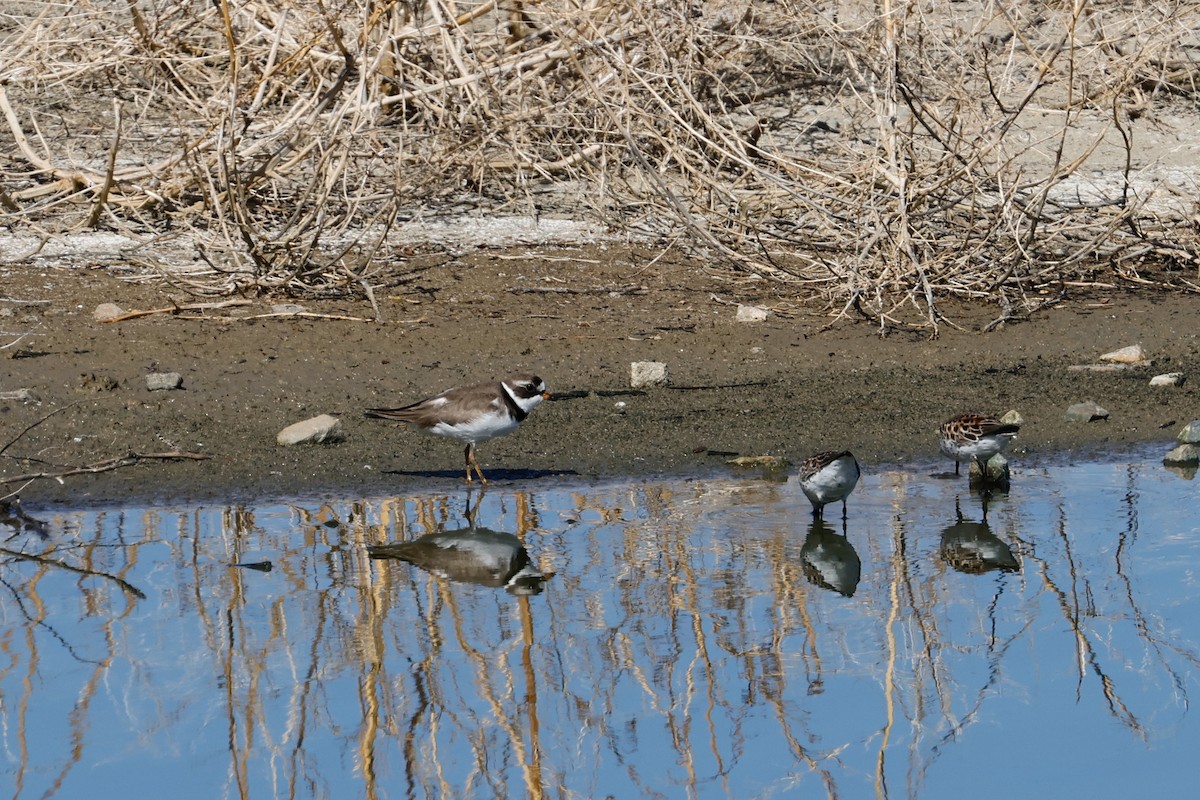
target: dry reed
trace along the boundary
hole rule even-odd
[[[249,289],[307,294],[366,294],[405,279],[396,262],[396,223],[417,215],[461,213],[583,215],[630,237],[660,237],[735,267],[774,278],[839,313],[865,314],[883,324],[915,311],[936,330],[944,297],[997,300],[1014,316],[1035,307],[1072,282],[1161,283],[1197,288],[1194,213],[1157,203],[1134,132],[1172,104],[1195,104],[1200,6],[1179,2],[956,2],[748,0],[633,2],[629,0],[424,0],[67,0],[9,4],[0,20],[0,201],[9,222],[51,235],[98,226],[145,238],[178,236],[196,250],[200,267],[161,267],[163,276],[199,294],[218,295]]]

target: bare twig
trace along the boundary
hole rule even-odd
[[[225,301],[187,304],[146,310],[134,310],[101,321],[105,323],[114,323],[149,316],[163,314],[177,314],[183,311],[200,310],[210,310],[231,307],[251,305],[254,301],[237,299]]]
[[[281,11],[268,0],[161,5],[86,3],[69,16],[21,3],[8,15],[5,60],[0,66],[0,133],[15,156],[0,168],[0,204],[19,225],[67,228],[100,224],[177,235],[197,250],[200,266],[156,265],[164,281],[200,296],[275,294],[364,297],[382,318],[374,293],[397,275],[391,256],[404,233],[394,220],[444,210],[587,216],[625,238],[656,237],[710,265],[762,275],[801,298],[868,317],[885,332],[900,323],[938,331],[947,299],[993,300],[1004,292],[1073,281],[1127,282],[1132,254],[1193,266],[1200,262],[1200,239],[1187,198],[1153,197],[1134,165],[1152,161],[1139,148],[1137,119],[1150,118],[1160,97],[1197,99],[1200,67],[1192,55],[1200,11],[1196,3],[1085,3],[978,5],[953,18],[921,4],[851,0],[834,5],[768,0],[698,6],[695,14],[680,14],[678,4],[549,0],[512,4],[485,0],[462,12],[452,3],[303,2]],[[1164,283],[1190,289],[1179,270]]]
[[[0,456],[4,453],[27,433],[57,414],[67,410],[79,404],[79,400],[75,402],[58,408],[46,414],[34,422],[28,425],[13,438],[3,445],[0,449]]]
[[[180,460],[206,460],[212,458],[209,455],[176,451],[164,453],[131,453],[127,455],[107,459],[88,465],[53,471],[46,471],[1,478],[0,483],[13,483],[44,479],[53,479],[57,480],[74,475],[99,473],[118,469],[147,461]]]

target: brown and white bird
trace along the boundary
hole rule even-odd
[[[424,432],[456,439],[465,443],[466,481],[471,482],[473,468],[482,483],[487,483],[475,457],[475,448],[478,443],[512,433],[541,402],[550,397],[542,378],[532,374],[516,374],[501,381],[453,388],[434,396],[402,407],[369,409],[364,412],[367,417],[398,421],[411,424]]]
[[[993,416],[975,413],[969,413],[954,417],[941,425],[939,446],[942,453],[955,460],[955,473],[959,475],[959,465],[962,460],[975,460],[986,475],[986,464],[989,459],[1007,449],[1021,427],[1017,424],[1005,423]]]
[[[856,486],[861,473],[859,465],[850,451],[825,451],[807,458],[800,466],[799,479],[801,487],[813,506],[813,516],[817,519],[823,518],[823,509],[825,505],[840,500],[843,504],[843,520],[846,516],[846,499]]]

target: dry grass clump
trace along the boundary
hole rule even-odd
[[[468,210],[587,215],[629,235],[659,236],[789,284],[837,309],[887,321],[914,308],[935,328],[944,296],[997,299],[1018,313],[1072,281],[1146,281],[1139,269],[1171,270],[1171,282],[1196,289],[1196,226],[1190,210],[1157,203],[1137,134],[1180,99],[1195,106],[1200,8],[1188,3],[1065,0],[1058,3],[742,0],[636,2],[632,0],[486,0],[480,2],[369,0],[75,0],[69,3],[10,3],[0,22],[0,173],[8,218],[48,233],[99,225],[146,236],[187,236],[203,265],[163,272],[198,292],[211,294],[253,289],[299,292],[365,292],[401,278],[390,264],[398,219]]]

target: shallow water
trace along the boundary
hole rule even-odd
[[[1190,794],[1200,730],[1189,704],[1200,688],[1200,524],[1196,482],[1163,469],[1156,450],[1120,462],[1017,467],[1012,491],[984,505],[964,482],[914,470],[869,470],[851,500],[845,525],[835,505],[817,526],[799,486],[752,476],[583,486],[546,482],[366,498],[304,499],[251,505],[29,512],[46,527],[1,520],[0,613],[0,782],[12,797],[648,797],[908,797],[1141,796]],[[446,579],[399,560],[369,558],[367,546],[471,527],[514,535],[547,578],[514,590]]]

